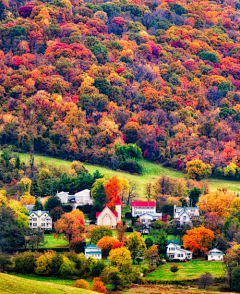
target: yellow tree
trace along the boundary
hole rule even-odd
[[[210,165],[209,164],[205,164],[200,160],[191,160],[193,161],[189,161],[186,166],[187,173],[187,177],[193,179],[200,180],[206,178],[207,178],[212,174],[212,170]]]
[[[219,191],[215,191],[205,195],[201,195],[197,204],[197,205],[202,212],[207,213],[211,213],[215,215],[215,216],[219,218],[223,218],[228,217],[229,213],[229,209],[231,206],[233,202],[236,197],[234,194],[227,192]]]
[[[112,265],[120,268],[123,266],[130,266],[132,263],[131,253],[126,247],[122,247],[120,248],[112,249],[109,254],[108,258],[111,262]]]

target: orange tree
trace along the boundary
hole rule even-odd
[[[214,232],[204,227],[200,227],[189,230],[187,230],[187,234],[183,236],[183,245],[185,249],[188,249],[196,253],[200,254],[206,252],[211,244],[214,238]]]
[[[112,249],[114,244],[119,243],[119,240],[113,237],[107,236],[102,237],[99,241],[98,240],[97,247],[101,247],[102,248],[102,252],[108,254]]]
[[[59,220],[57,220],[54,226],[56,232],[55,235],[57,238],[61,234],[63,234],[66,240],[70,243],[72,239],[77,238],[77,237],[82,239],[83,242],[84,238],[83,236],[84,228],[84,216],[82,212],[78,210],[75,210],[69,213],[63,214]]]

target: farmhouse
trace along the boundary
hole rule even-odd
[[[116,228],[117,224],[120,224],[121,222],[121,202],[119,198],[119,196],[117,200],[115,203],[115,212],[113,211],[107,206],[100,212],[96,212],[97,224],[99,226],[108,226],[112,228]]]
[[[199,215],[199,208],[197,207],[176,207],[176,205],[174,205],[174,220],[175,220],[179,221],[181,226],[183,226],[187,224],[192,224],[192,221],[191,221],[193,217],[198,217]]]
[[[51,229],[52,229],[52,218],[48,211],[44,211],[38,210],[39,211],[34,211],[30,212],[29,216],[29,220],[30,228],[35,229],[33,228]]]
[[[146,225],[147,228],[150,228],[151,227],[151,223],[153,220],[162,219],[162,213],[145,213],[139,216],[139,218],[140,222]]]
[[[90,256],[96,259],[102,259],[102,249],[101,247],[97,247],[96,245],[89,244],[84,247],[85,249],[85,254],[86,258],[89,258]]]
[[[223,261],[224,257],[225,254],[220,250],[216,248],[213,248],[215,249],[210,250],[206,253],[209,261]]]
[[[181,248],[181,246],[175,241],[170,241],[167,245],[167,254],[170,260],[181,260],[192,259],[192,252]]]
[[[156,214],[156,202],[149,202],[136,201],[132,202],[132,216],[134,217],[142,215],[145,213],[154,214]]]
[[[63,192],[65,191],[59,192],[57,193],[57,197],[59,197],[62,203],[75,203],[83,205],[88,204],[92,204],[92,200],[90,196],[90,191],[89,189],[85,189],[85,190],[78,192],[73,195],[69,195],[69,192]]]

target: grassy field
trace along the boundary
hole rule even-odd
[[[0,273],[0,294],[26,294],[30,293],[39,294],[92,294],[96,292],[76,288],[62,284],[52,282],[52,278],[45,278],[45,281],[36,280],[25,278],[20,277],[15,275],[11,275],[5,274]]]
[[[55,237],[54,239],[52,234],[45,234],[44,237],[44,244],[40,245],[39,248],[51,248],[68,247],[68,243],[66,240],[65,241],[61,235],[58,240]]]
[[[212,293],[219,294],[228,294],[226,293],[207,290],[199,290],[196,288],[191,287],[175,286],[171,285],[167,286],[153,285],[144,286],[140,285],[136,285],[122,292],[125,294],[199,294],[214,294]]]
[[[176,273],[172,273],[170,270],[170,266],[175,263],[170,262],[163,265],[161,265],[154,271],[150,273],[147,277],[147,279],[155,279],[163,281],[174,281],[193,280],[199,278],[202,274],[206,272],[210,272],[213,276],[214,277],[221,277],[226,275],[225,268],[225,264],[221,262],[210,262],[203,260],[193,260],[189,262],[177,263],[179,267],[179,271]]]
[[[185,178],[185,174],[162,166],[145,160],[141,160],[140,162],[143,167],[143,175],[131,175],[131,174],[119,171],[114,171],[107,168],[96,166],[89,164],[84,164],[91,174],[98,170],[102,174],[108,177],[117,176],[125,178],[132,182],[135,182],[137,187],[137,193],[140,198],[145,198],[146,194],[146,183],[153,182],[157,178],[161,176],[161,174],[168,175],[174,178]],[[209,179],[210,190],[215,190],[219,188],[225,188],[229,191],[240,193],[240,182],[215,179]],[[71,162],[69,161],[52,158],[44,156],[39,156],[35,155],[35,162],[38,163],[42,161],[48,164],[63,168],[69,169]],[[30,156],[27,154],[20,154],[20,158],[22,161],[29,162]]]

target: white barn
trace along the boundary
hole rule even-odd
[[[85,246],[85,254],[86,258],[92,257],[96,259],[102,259],[102,248],[100,247],[96,247],[98,246],[90,244]]]
[[[183,226],[187,224],[190,224],[191,226],[192,222],[191,219],[194,217],[198,217],[199,215],[199,208],[197,207],[176,207],[176,205],[174,205],[174,219],[180,222],[180,225]]]
[[[90,192],[92,192],[88,189],[84,189],[86,190],[83,190],[74,194],[75,195],[69,195],[69,192],[63,192],[65,191],[59,192],[58,191],[57,195],[60,199],[62,203],[67,203],[72,202],[76,203],[80,205],[92,204],[93,203],[91,198],[90,196]]]
[[[222,261],[224,260],[224,256],[225,254],[220,250],[216,248],[215,248],[211,250],[210,250],[206,253],[208,258],[208,261]]]
[[[192,259],[192,252],[184,249],[182,249],[180,245],[175,243],[176,242],[172,241],[167,244],[167,252],[166,252],[169,258],[169,260],[188,260]]]

